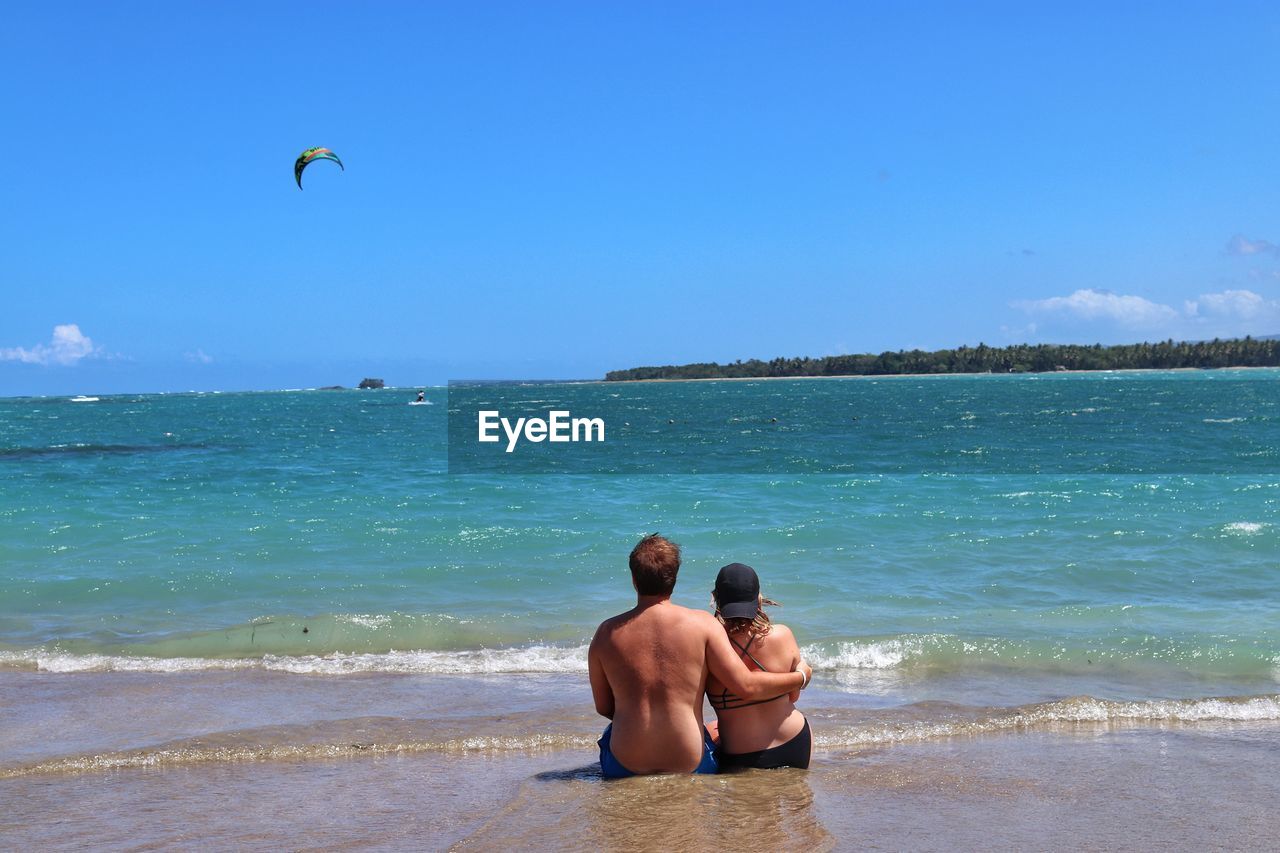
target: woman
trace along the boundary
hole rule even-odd
[[[722,769],[749,768],[809,767],[812,747],[811,729],[804,715],[794,707],[799,691],[763,700],[745,701],[730,693],[714,676],[707,675],[707,698],[718,717],[719,745],[717,756]],[[721,569],[717,577],[713,597],[717,617],[724,626],[731,642],[748,668],[774,672],[787,672],[796,669],[801,658],[798,645],[791,631],[784,625],[771,623],[762,606],[777,604],[761,596],[758,577],[751,567],[736,562]]]

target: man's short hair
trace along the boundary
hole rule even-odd
[[[635,588],[640,595],[670,595],[674,589],[681,560],[680,547],[675,543],[655,533],[645,537],[636,545],[629,557],[629,563]]]

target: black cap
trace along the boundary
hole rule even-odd
[[[717,575],[714,591],[714,596],[721,616],[726,619],[740,618],[754,619],[759,611],[760,584],[757,574],[751,567],[740,563],[733,563],[722,568]]]

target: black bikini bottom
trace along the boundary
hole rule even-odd
[[[810,726],[806,718],[802,731],[784,744],[759,751],[739,754],[721,753],[717,756],[722,770],[751,768],[768,769],[791,767],[805,769],[809,767],[812,749],[812,738]]]

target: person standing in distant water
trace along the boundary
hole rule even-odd
[[[807,718],[794,706],[800,692],[760,699],[745,696],[713,675],[708,677],[707,699],[717,714],[720,746],[717,756],[722,769],[754,768],[809,767],[812,749],[812,735]],[[784,625],[772,623],[762,607],[777,604],[761,595],[758,576],[752,568],[739,562],[721,568],[713,592],[716,615],[735,651],[742,661],[756,670],[767,672],[789,672],[800,662],[800,650],[792,632]]]
[[[713,742],[702,721],[702,703],[709,673],[736,695],[756,700],[782,696],[807,686],[813,671],[799,658],[790,672],[750,671],[734,651],[722,626],[709,613],[676,605],[670,601],[680,564],[678,545],[656,534],[644,537],[631,553],[629,561],[637,606],[600,624],[588,653],[590,683],[597,712],[612,721],[599,741],[601,770],[606,778],[658,773],[714,773],[717,769]]]
[[[420,390],[417,394],[416,402],[421,403],[425,401],[425,390]]]

